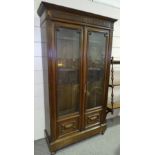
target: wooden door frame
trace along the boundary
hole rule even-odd
[[[56,123],[59,118],[61,119],[62,117],[66,117],[66,119],[73,115],[72,113],[68,115],[64,116],[58,118],[57,107],[57,67],[56,63],[57,65],[57,59],[56,61],[57,56],[56,41],[56,29],[61,28],[67,28],[75,30],[79,30],[81,33],[80,38],[79,42],[80,40],[80,68],[79,66],[80,73],[79,71],[80,75],[79,74],[80,78],[80,97],[79,114],[80,120],[79,118],[80,129],[81,131],[83,113],[81,109],[82,109],[83,103],[83,88],[82,90],[83,86],[83,60],[82,62],[83,56],[83,27],[79,25],[70,24],[70,23],[57,22],[53,22],[54,24],[54,45],[55,49],[53,55],[55,59],[55,70],[54,68],[55,76],[55,81],[53,81],[55,86],[54,85],[55,89],[55,103],[54,101],[55,106],[53,107],[55,107],[56,119],[54,120]],[[58,132],[57,130],[56,133],[57,136],[55,137],[58,137]],[[75,114],[77,114],[76,111]],[[58,125],[56,124],[55,124],[56,126]]]
[[[93,108],[87,109],[86,105],[87,101],[87,96],[85,92],[84,99],[84,104],[85,102],[84,109],[84,116],[85,118],[85,114],[90,111],[93,111],[97,109],[102,109],[101,118],[101,124],[105,123],[105,119],[103,118],[104,113],[106,113],[107,99],[106,94],[107,96],[106,90],[108,81],[107,77],[108,70],[107,71],[108,66],[108,62],[109,58],[108,54],[109,50],[110,35],[110,31],[106,29],[102,28],[103,29],[91,27],[85,26],[84,32],[85,36],[84,35],[85,39],[85,41],[84,46],[85,44],[84,51],[84,60],[85,58],[84,63],[84,73],[85,71],[84,81],[86,92],[87,90],[87,83],[88,67],[88,53],[89,41],[89,37],[88,33],[91,32],[96,32],[107,33],[108,35],[106,37],[106,47],[104,61],[105,63],[104,64],[103,71],[104,69],[103,86],[103,104],[100,106]],[[111,52],[110,55],[111,57]]]

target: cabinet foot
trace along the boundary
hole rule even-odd
[[[101,133],[103,136],[105,132],[105,130],[102,130]]]
[[[102,131],[101,134],[104,135],[104,131]]]

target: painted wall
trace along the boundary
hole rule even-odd
[[[34,3],[34,138],[35,140],[40,139],[44,137],[44,132],[43,132],[45,127],[44,114],[44,105],[43,100],[44,102],[43,85],[43,75],[42,60],[44,57],[44,55],[42,55],[41,48],[41,41],[40,26],[40,22],[39,18],[37,14],[37,10],[41,1],[42,0],[35,0]],[[104,4],[100,3],[96,3],[89,0],[81,0],[83,1],[77,0],[46,0],[46,2],[48,2],[73,8],[80,10],[86,11],[114,18],[119,19],[119,9],[115,5],[114,7],[109,5],[109,1],[107,6],[105,4],[107,0],[104,0]],[[114,29],[113,46],[112,51],[112,55],[115,57],[119,57],[119,50],[120,46],[119,44],[120,40],[119,25],[119,20],[115,23]],[[118,115],[119,111],[115,111],[115,115]],[[108,117],[112,117],[109,113]],[[116,0],[111,1],[112,2]]]
[[[120,0],[89,0],[91,1],[104,4],[107,5],[114,7],[115,7],[119,8],[120,4]]]

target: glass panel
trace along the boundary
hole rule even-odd
[[[80,83],[80,75],[79,71],[80,63],[80,34],[78,30],[69,29],[65,28],[58,28],[60,29],[56,31],[56,41],[57,41],[56,45],[57,51],[57,104],[58,114],[59,116],[64,115],[71,113],[76,112],[79,110],[80,97],[79,93]]]
[[[91,108],[102,105],[103,101],[103,83],[104,65],[104,60],[106,48],[106,38],[104,35],[104,33],[94,32],[89,32],[88,35],[89,35],[88,40],[89,38],[88,52],[87,56],[88,64],[87,83],[87,108]]]

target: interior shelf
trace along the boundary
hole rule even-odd
[[[113,103],[113,108],[111,104],[109,104],[106,106],[110,109],[119,109],[120,107],[120,103]]]
[[[111,63],[116,64],[120,64],[120,60],[113,60],[113,63],[111,59]]]
[[[103,69],[94,67],[89,67],[88,69],[90,70],[101,71]]]
[[[111,94],[111,103],[107,104],[107,115],[110,111],[113,115],[113,110],[115,109],[119,109],[120,107],[120,103],[115,103],[114,100],[114,87],[116,86],[120,86],[120,84],[119,83],[115,84],[114,83],[114,77],[115,79],[114,74],[114,69],[113,65],[117,64],[115,65],[119,64],[118,65],[120,64],[120,60],[114,60],[113,56],[111,59],[111,81],[109,85],[109,87],[113,88],[112,89]]]
[[[119,85],[121,84],[112,84],[114,85],[110,84],[109,83],[109,87],[121,86]]]
[[[57,70],[62,71],[78,71],[80,69],[76,68],[60,68]]]

